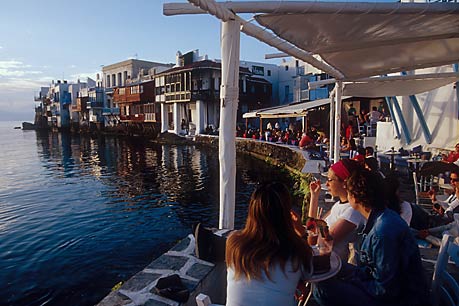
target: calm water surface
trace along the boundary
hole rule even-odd
[[[117,282],[126,280],[191,232],[191,226],[198,221],[210,226],[218,225],[218,152],[207,147],[159,145],[143,141],[109,137],[95,138],[55,133],[42,134],[31,131],[13,130],[20,123],[0,122],[0,285],[0,305],[94,305],[104,297]],[[245,219],[248,199],[256,183],[267,178],[274,178],[287,181],[278,171],[257,160],[239,155],[237,165],[236,223],[239,228]]]

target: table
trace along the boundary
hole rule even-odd
[[[390,152],[386,152],[382,153],[385,155],[389,155],[391,156],[390,169],[392,171],[396,170],[395,169],[395,165],[394,158],[395,160],[395,155],[400,155],[400,153],[396,151],[388,151]]]
[[[333,251],[331,252],[330,261],[330,266],[331,266],[330,270],[324,273],[318,274],[312,274],[311,278],[306,282],[312,285],[308,294],[308,295],[304,301],[304,302],[300,301],[297,306],[303,306],[307,305],[309,301],[313,291],[313,287],[314,283],[315,283],[326,280],[334,276],[340,271],[342,263],[340,257]]]
[[[407,162],[410,166],[410,164],[414,164],[414,171],[417,173],[419,173],[419,165],[424,163],[428,161],[418,158],[410,158],[412,159],[407,159]]]
[[[450,190],[454,190],[454,188],[449,184],[439,184],[439,188],[444,189]]]
[[[322,152],[324,151],[324,147],[325,149],[328,148],[328,144],[323,143],[319,143],[315,145],[318,147],[319,147],[319,151]]]

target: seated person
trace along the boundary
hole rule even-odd
[[[316,301],[321,305],[405,305],[418,306],[429,304],[428,287],[417,244],[407,224],[397,213],[387,208],[381,178],[367,170],[362,169],[352,173],[346,182],[349,204],[366,218],[366,224],[362,234],[362,239],[358,253],[358,265],[354,266],[344,263],[339,274],[334,277],[315,284],[314,294]]]
[[[453,188],[454,188],[452,194],[444,201],[438,201],[435,193],[432,189],[429,193],[432,200],[434,214],[427,216],[429,228],[419,230],[413,229],[413,231],[418,237],[426,240],[436,246],[440,246],[441,242],[441,237],[444,231],[449,230],[457,225],[453,215],[459,212],[459,171],[456,170],[450,173],[450,182]],[[424,219],[426,216],[421,215],[420,218]],[[421,211],[426,215],[427,215],[427,212]]]
[[[352,171],[359,167],[358,163],[349,159],[343,159],[330,167],[326,184],[328,190],[333,197],[338,197],[339,199],[332,207],[324,219],[330,230],[330,234],[333,238],[334,242],[333,249],[341,258],[346,263],[349,258],[352,262],[354,254],[350,254],[349,243],[353,243],[357,238],[357,229],[363,226],[365,220],[362,215],[351,207],[347,199],[346,181]],[[308,216],[314,218],[322,216],[317,216],[319,197],[321,185],[319,181],[315,181],[310,184],[310,189],[311,195]],[[298,216],[292,216],[297,231],[301,231],[301,222],[298,222]]]
[[[366,113],[367,120],[368,120],[370,124],[376,124],[379,120],[383,118],[382,114],[377,110],[377,107],[373,106],[372,109],[372,111],[367,114]]]
[[[308,279],[312,272],[312,251],[302,238],[295,233],[290,215],[291,205],[290,193],[285,185],[278,183],[262,184],[253,192],[251,196],[246,224],[242,230],[233,232],[228,238],[226,246],[227,281],[227,298],[226,305],[230,306],[237,305],[295,305],[294,295],[298,281]]]
[[[407,224],[409,226],[411,222],[412,214],[413,216],[412,208],[411,204],[406,201],[401,201],[399,192],[400,184],[398,179],[395,175],[391,175],[386,177],[384,181],[385,194],[386,194],[388,200],[387,207],[393,210],[398,213],[401,217]]]
[[[314,143],[312,138],[305,133],[304,132],[299,143],[299,148],[304,150],[307,149],[314,147]]]
[[[438,201],[436,198],[436,193],[432,190],[428,192],[431,197],[434,212],[438,214],[439,218],[436,225],[439,225],[452,222],[454,213],[459,213],[459,171],[453,170],[450,174],[450,183],[454,190],[450,196],[444,201]]]
[[[455,150],[451,152],[447,155],[443,155],[443,161],[450,163],[454,163],[459,160],[459,144],[458,142],[455,146]]]
[[[365,148],[365,154],[366,158],[370,157],[374,157],[374,151],[373,147],[369,146],[368,146],[366,147]]]

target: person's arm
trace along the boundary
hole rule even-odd
[[[291,209],[290,213],[292,221],[296,234],[302,238],[305,238],[306,236],[306,229],[303,225],[301,221],[301,216],[296,212],[292,210]]]
[[[319,198],[321,185],[319,179],[315,181],[311,182],[309,186],[310,188],[310,202],[308,214],[309,217],[316,218],[317,216]]]
[[[334,244],[336,244],[343,240],[347,235],[356,229],[356,225],[353,223],[344,219],[340,219],[334,223],[330,228],[330,234],[333,238],[334,242]]]

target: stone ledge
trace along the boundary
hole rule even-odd
[[[126,305],[135,306],[139,305],[150,306],[158,306],[195,305],[195,296],[206,288],[207,293],[214,291],[220,291],[214,288],[217,284],[221,284],[221,275],[213,275],[216,273],[221,274],[221,268],[216,270],[214,264],[199,259],[195,257],[195,240],[192,234],[182,240],[167,252],[156,259],[141,271],[128,280],[118,289],[107,295],[97,306],[118,306]],[[155,294],[155,287],[158,279],[173,274],[178,274],[184,284],[190,291],[190,297],[187,302],[182,304]],[[218,301],[220,297],[212,297]]]

